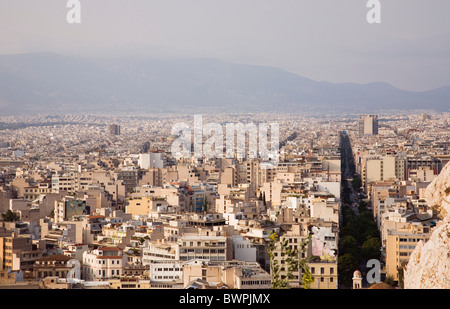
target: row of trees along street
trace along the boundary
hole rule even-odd
[[[371,259],[381,260],[380,246],[381,248],[380,234],[370,209],[368,209],[369,203],[363,200],[364,195],[361,189],[361,178],[355,174],[355,166],[349,137],[345,132],[341,132],[340,139],[342,181],[341,198],[342,202],[338,254],[338,280],[340,289],[352,288],[352,279],[354,270],[360,270],[364,278],[367,271],[366,266],[367,261]]]

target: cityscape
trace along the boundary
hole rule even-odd
[[[414,28],[399,12],[402,3],[381,5],[385,1],[370,1],[361,7],[332,5],[340,17],[321,12],[319,4],[291,3],[281,7],[264,0],[260,8],[232,0],[216,8],[202,0],[192,0],[191,6],[176,0],[179,14],[167,3],[122,5],[117,1],[93,3],[71,1],[66,5],[29,3],[49,15],[30,17],[30,25],[12,24],[19,35],[4,30],[5,20],[0,23],[0,118],[0,290],[153,290],[174,303],[213,306],[218,302],[228,304],[261,305],[275,302],[275,290],[289,291],[294,299],[313,290],[422,290],[450,289],[450,76],[445,68],[449,61],[448,33],[443,30],[448,21],[437,4],[421,10],[437,14],[432,24]],[[0,3],[0,14],[13,16],[23,10],[15,3]],[[419,10],[410,10],[411,16],[420,17]],[[424,52],[423,42],[428,42],[431,49]],[[102,3],[110,8],[102,15]]]
[[[0,192],[2,288],[18,288],[81,289],[85,288],[124,289],[138,288],[157,289],[213,288],[246,289],[273,289],[277,283],[292,288],[328,289],[380,288],[404,288],[404,274],[409,258],[419,242],[426,242],[443,219],[435,205],[427,204],[427,186],[438,177],[445,177],[448,186],[449,136],[449,113],[421,113],[379,115],[348,115],[340,118],[309,115],[242,114],[204,115],[203,119],[221,123],[238,121],[279,122],[279,159],[275,166],[265,167],[259,158],[228,158],[178,157],[169,147],[177,138],[170,125],[193,122],[192,115],[148,115],[134,116],[84,115],[3,117],[0,147],[2,188]],[[305,261],[306,268],[284,266],[287,247],[295,253],[296,262]],[[378,260],[379,273],[371,278],[368,260]]]

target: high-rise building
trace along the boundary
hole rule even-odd
[[[108,130],[110,135],[120,135],[120,125],[114,124],[112,124],[108,126]]]
[[[378,133],[378,115],[360,115],[358,124],[358,128],[359,136],[370,135],[377,135]]]
[[[139,154],[138,164],[140,168],[144,169],[155,168],[163,168],[164,166],[164,162],[163,153],[143,153]]]

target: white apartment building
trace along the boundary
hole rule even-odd
[[[167,261],[172,260],[174,261],[179,260],[179,253],[177,249],[177,244],[174,242],[170,242],[154,241],[152,242],[147,242],[146,246],[142,250],[142,263],[145,267],[145,265],[150,265],[153,263],[161,261]]]
[[[244,236],[238,235],[233,235],[233,257],[235,260],[251,262],[256,262],[257,260],[257,248],[253,246],[250,240],[243,237]]]
[[[82,278],[87,281],[101,281],[110,278],[118,277],[122,275],[123,269],[126,266],[127,256],[123,254],[122,250],[116,247],[101,247],[91,251],[84,252],[83,255]]]
[[[163,153],[141,153],[140,155],[139,153],[138,163],[139,167],[143,169],[156,168],[163,168],[164,166]]]
[[[150,282],[168,282],[181,281],[183,277],[183,264],[179,261],[166,261],[160,260],[162,261],[153,261],[150,265]]]

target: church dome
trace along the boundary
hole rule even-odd
[[[361,272],[359,270],[355,270],[357,271],[354,271],[353,276],[353,278],[362,278]]]

